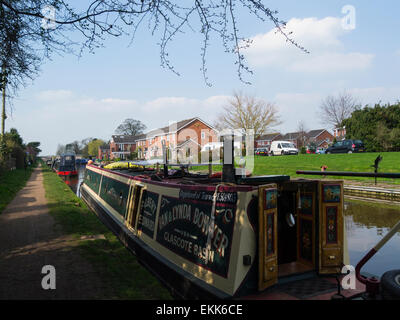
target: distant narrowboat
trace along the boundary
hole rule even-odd
[[[61,154],[60,158],[55,159],[52,166],[53,170],[60,176],[74,176],[78,174],[78,172],[76,168],[75,159],[75,154],[71,153]]]

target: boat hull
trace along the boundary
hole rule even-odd
[[[107,212],[107,209],[100,204],[83,188],[81,191],[81,197],[104,224],[114,233],[124,246],[130,250],[137,258],[140,263],[163,283],[176,298],[183,299],[227,299],[231,297],[225,293],[210,286],[194,277],[189,273],[176,266],[138,238],[124,225]]]
[[[153,179],[154,174],[129,174],[88,165],[81,191],[82,198],[101,220],[138,259],[151,272],[168,288],[175,297],[189,299],[235,299],[258,296],[262,299],[274,299],[275,295],[268,295],[269,289],[278,288],[283,283],[297,280],[301,277],[323,278],[325,274],[339,274],[343,264],[343,191],[341,182],[292,181],[274,176],[269,176],[278,183],[261,184],[269,179],[258,177],[252,182],[258,185],[244,185],[202,184],[171,179],[163,180]],[[294,228],[287,225],[285,218],[287,211],[297,213],[297,224]],[[336,285],[332,285],[332,295],[336,290]]]

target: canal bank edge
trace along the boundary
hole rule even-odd
[[[78,242],[77,249],[81,250],[81,254],[91,263],[104,281],[107,288],[107,294],[101,299],[134,299],[138,300],[167,299],[171,299],[169,292],[137,261],[136,257],[129,252],[119,241],[112,232],[107,229],[90,210],[82,200],[78,198],[68,186],[54,173],[47,166],[43,166],[44,184],[50,213],[55,219],[57,223],[61,225],[64,232],[76,238]]]
[[[7,206],[14,198],[18,192],[24,187],[31,176],[32,172],[36,165],[27,167],[27,169],[18,169],[5,172],[0,176],[0,215]]]

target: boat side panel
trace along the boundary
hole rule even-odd
[[[257,230],[254,230],[253,226],[249,219],[248,212],[249,203],[257,196],[257,189],[256,191],[239,193],[238,203],[243,203],[245,206],[238,206],[235,224],[235,228],[232,249],[232,255],[231,259],[232,263],[232,272],[234,276],[234,285],[233,289],[236,294],[239,287],[244,286],[251,269],[253,265],[257,265],[257,240],[256,238]],[[245,258],[246,256],[251,258],[251,264],[245,264]],[[257,208],[255,206],[256,214],[258,213]]]
[[[230,257],[239,246],[233,249],[231,243],[236,236],[233,229],[233,220],[229,231],[229,218],[236,220],[236,199],[234,204],[222,203],[217,204],[214,231],[209,243],[214,252],[207,251],[208,229],[210,221],[211,201],[202,201],[198,198],[209,199],[210,191],[202,192],[193,191],[189,192],[185,189],[184,193],[180,189],[148,184],[142,181],[145,189],[161,195],[160,204],[157,213],[157,223],[155,235],[155,240],[144,233],[138,232],[138,237],[170,261],[200,279],[229,294],[233,294],[236,264],[235,266]]]
[[[96,194],[98,201],[102,203],[113,216],[123,223],[126,213],[131,186],[133,182],[129,178],[114,176],[106,172],[104,172],[93,167],[87,167],[85,175],[84,183],[90,188],[90,192]]]
[[[93,197],[93,193],[87,193],[88,189],[84,184],[82,187],[82,198],[95,213],[114,233],[124,245],[136,255],[139,261],[161,281],[165,286],[169,288],[172,293],[175,297],[190,299],[228,299],[230,296],[212,285],[210,285],[192,275],[181,268],[179,268],[165,257],[137,237],[114,217],[107,212],[108,210],[104,207]]]
[[[256,243],[255,234],[247,215],[246,211],[253,192],[239,192],[233,187],[223,186],[218,194],[214,223],[212,226],[211,219],[212,197],[216,186],[194,186],[180,185],[180,188],[166,184],[155,184],[144,179],[139,180],[130,178],[92,167],[88,169],[102,174],[103,181],[112,178],[131,187],[135,184],[143,185],[143,194],[149,194],[151,197],[142,197],[141,207],[138,212],[137,229],[130,233],[135,234],[143,242],[175,265],[203,281],[232,296],[242,283],[251,267],[243,264],[243,255],[250,255],[254,264],[256,252]],[[90,195],[112,214],[124,226],[124,218],[103,199],[104,193],[97,194],[92,191]]]

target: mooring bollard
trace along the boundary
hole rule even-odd
[[[377,173],[378,173],[379,164],[381,161],[383,157],[380,155],[375,159],[374,163],[375,164],[371,166],[374,167],[374,172]],[[375,186],[377,183],[377,177],[375,177]]]

